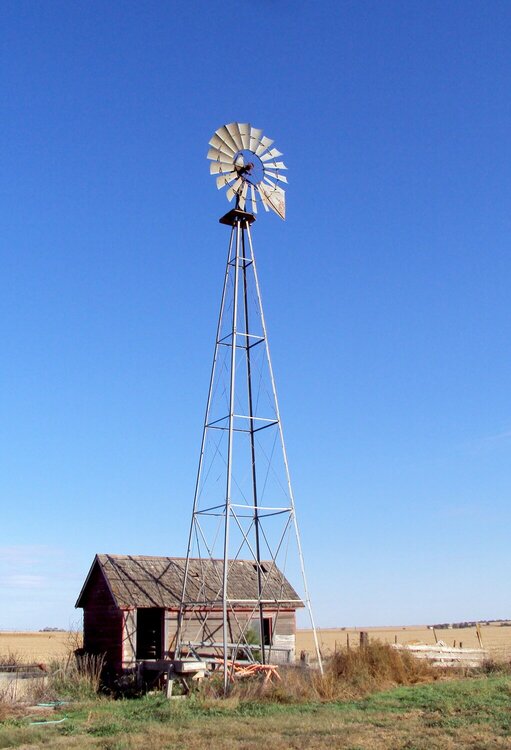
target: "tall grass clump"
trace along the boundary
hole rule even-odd
[[[9,668],[12,667],[17,668],[22,666],[26,663],[26,659],[25,659],[17,652],[9,650],[7,653],[0,653],[0,670],[5,672],[10,671]]]
[[[48,667],[48,677],[44,684],[34,687],[32,698],[40,701],[44,700],[48,701],[68,699],[81,700],[87,700],[95,698],[101,689],[101,677],[105,659],[104,655],[97,655],[82,653],[67,659],[52,661]]]
[[[410,685],[435,679],[439,674],[426,661],[417,658],[405,651],[395,649],[391,645],[375,640],[363,647],[355,649],[347,649],[334,653],[326,665],[325,676],[330,678],[340,685],[345,685],[362,694],[366,694],[375,690],[398,685]]]
[[[267,683],[262,679],[251,678],[234,681],[228,696],[240,702],[267,701],[282,703],[322,702],[354,699],[364,697],[373,692],[399,685],[407,685],[436,680],[440,674],[426,662],[415,658],[407,652],[399,651],[384,643],[373,641],[364,648],[338,651],[325,661],[323,676],[317,669],[300,667],[280,667],[281,680]],[[216,706],[216,701],[223,696],[223,683],[221,679],[214,677],[203,683],[198,692],[198,698],[207,705]]]
[[[0,654],[0,721],[4,720],[5,716],[15,714],[15,705],[24,699],[30,690],[32,685],[37,683],[41,678],[44,680],[46,673],[42,664],[33,664],[17,652],[10,650],[6,653]]]

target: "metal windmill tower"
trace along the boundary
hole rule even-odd
[[[229,202],[235,198],[235,207],[219,220],[231,229],[195,490],[175,648],[175,656],[207,650],[223,659],[224,686],[227,690],[230,666],[241,654],[265,663],[278,660],[278,645],[272,637],[265,614],[270,610],[275,622],[285,601],[286,568],[301,572],[303,597],[310,618],[320,669],[321,660],[309,596],[294,501],[262,305],[251,232],[259,204],[285,218],[285,194],[279,183],[287,183],[282,155],[261,131],[246,124],[231,123],[216,130],[207,155],[219,189],[226,186]],[[241,617],[239,596],[233,604],[234,578],[249,571],[246,583],[251,597],[243,601],[244,611]]]

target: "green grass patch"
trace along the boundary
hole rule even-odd
[[[224,701],[197,696],[181,701],[169,701],[162,694],[148,695],[141,698],[118,700],[101,697],[94,700],[62,706],[47,715],[47,719],[67,718],[63,724],[44,727],[28,725],[34,716],[17,717],[0,722],[0,748],[102,748],[106,750],[129,750],[147,745],[152,750],[193,749],[208,746],[229,750],[236,748],[256,749],[263,745],[270,750],[289,748],[341,748],[345,750],[365,750],[372,747],[394,750],[432,750],[456,747],[496,750],[510,746],[511,726],[511,676],[491,676],[394,688],[356,701],[318,702],[287,704],[231,698]]]

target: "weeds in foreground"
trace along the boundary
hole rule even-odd
[[[483,663],[482,667],[474,670],[473,671],[474,674],[479,674],[486,675],[490,676],[495,675],[495,676],[502,675],[502,676],[511,674],[511,662],[496,661],[490,658]]]
[[[44,671],[36,670],[18,655],[10,653],[0,657],[0,670],[7,674],[5,679],[0,682],[0,717],[11,714],[15,703],[20,700],[31,703],[49,702],[61,699],[74,699],[85,700],[93,698],[100,691],[102,670],[104,665],[104,655],[72,654],[66,659],[53,661],[47,666],[39,665]],[[28,673],[23,674],[25,668]]]
[[[8,671],[12,668],[17,668],[24,665],[26,661],[18,652],[9,650],[7,653],[0,653],[0,670],[4,672]]]
[[[285,667],[280,669],[281,681],[265,684],[263,680],[251,679],[234,683],[229,692],[229,698],[242,702],[251,700],[287,703],[321,702],[361,698],[373,692],[399,685],[412,685],[423,682],[431,682],[438,679],[442,673],[407,653],[394,649],[389,645],[374,640],[366,648],[338,651],[326,661],[323,676],[317,670],[298,667]],[[197,696],[204,701],[215,701],[223,696],[223,681],[218,675],[207,680],[197,689]]]
[[[431,681],[438,678],[439,671],[429,665],[427,661],[418,659],[406,651],[398,651],[391,646],[378,641],[374,641],[365,647],[357,649],[339,651],[334,654],[328,662],[327,669],[337,681],[343,681],[350,684],[364,693],[394,685],[412,685],[420,682]]]
[[[83,654],[77,654],[75,658],[51,662],[48,669],[48,677],[44,685],[34,687],[32,698],[40,701],[45,700],[67,699],[71,698],[82,700],[92,698],[99,692],[101,685],[101,675],[104,665],[104,655]]]

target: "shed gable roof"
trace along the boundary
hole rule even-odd
[[[75,606],[83,607],[94,566],[98,565],[103,574],[117,606],[121,608],[141,608],[146,607],[177,608],[180,602],[186,558],[100,554],[96,557]],[[190,559],[187,589],[187,599],[196,601],[218,602],[222,594],[223,560],[210,560]],[[250,605],[257,600],[257,569],[254,561],[236,560],[230,562],[228,589],[228,597],[231,603]],[[263,599],[266,604],[285,604],[292,607],[303,607],[303,603],[297,593],[277,567],[270,562],[262,562]]]

